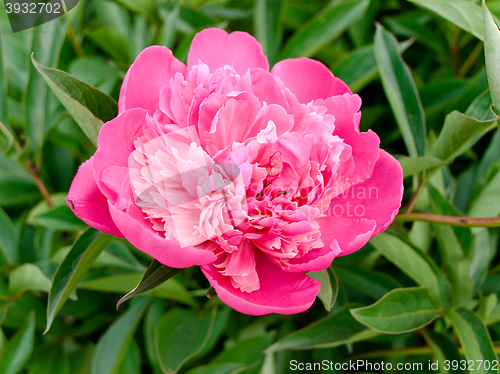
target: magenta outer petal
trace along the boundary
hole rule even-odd
[[[278,62],[273,68],[271,72],[273,75],[281,79],[284,84],[296,97],[299,102],[304,103],[308,103],[317,99],[325,99],[331,96],[340,95],[351,92],[347,85],[343,81],[338,78],[334,77],[330,70],[324,65],[321,62],[307,58],[299,58],[297,59],[289,59]]]
[[[338,256],[346,255],[354,252],[362,248],[368,241],[372,235],[376,227],[376,223],[374,220],[362,219],[346,219],[341,217],[332,216],[328,217],[322,217],[315,220],[320,224],[321,238],[325,245],[325,246],[338,247],[340,248],[340,252]]]
[[[122,238],[122,234],[113,221],[110,214],[106,197],[102,193],[98,187],[94,178],[93,160],[94,156],[80,166],[79,170],[72,183],[66,199],[68,205],[73,211],[75,215],[94,228],[105,233],[113,235]]]
[[[255,256],[257,264],[256,268],[260,279],[260,289],[249,293],[243,292],[233,287],[229,277],[221,275],[213,265],[205,265],[200,267],[221,300],[239,312],[252,315],[262,315],[271,313],[294,314],[307,310],[313,303],[321,287],[320,283],[301,272],[286,272],[276,265],[261,252],[256,249]]]
[[[144,109],[136,108],[124,112],[114,119],[104,124],[100,131],[98,138],[98,148],[94,157],[94,168],[96,181],[99,187],[106,197],[114,203],[116,199],[116,195],[102,180],[104,170],[112,166],[129,167],[129,158],[134,149],[134,141],[142,134],[142,130],[145,123],[146,112]]]
[[[375,220],[377,226],[371,236],[373,236],[383,231],[391,224],[400,209],[403,192],[403,172],[400,163],[393,157],[385,151],[380,150],[380,156],[374,167],[372,176],[367,180],[352,187],[344,193],[333,199],[330,204],[327,214],[331,216],[338,214],[344,218],[351,219],[355,218],[362,219]],[[343,211],[343,215],[339,212]]]
[[[125,235],[126,238],[135,246],[165,265],[176,268],[184,268],[196,265],[202,265],[212,263],[217,258],[213,253],[207,250],[190,247],[183,247],[182,249],[177,241],[167,240],[161,237],[150,228],[142,216],[136,219],[137,213],[131,214],[130,210],[139,209],[131,204],[126,212],[119,210],[109,203],[109,209],[115,223]]]
[[[192,66],[197,65],[200,61],[209,66],[212,72],[225,65],[232,66],[238,74],[242,75],[246,74],[248,69],[259,67],[269,71],[269,64],[267,58],[262,52],[262,48],[255,38],[248,33],[236,31],[230,34],[220,29],[212,28],[203,30],[195,36],[192,42],[188,56],[187,63],[187,69],[190,70]]]
[[[174,77],[177,72],[184,73],[185,69],[185,65],[174,57],[172,53],[168,48],[160,46],[151,46],[141,52],[129,69],[124,80],[120,93],[119,104],[119,113],[131,108],[144,108],[152,115],[157,108],[161,89],[164,85],[169,84],[170,79]]]

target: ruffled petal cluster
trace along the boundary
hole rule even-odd
[[[393,157],[379,148],[379,138],[373,131],[359,132],[361,99],[319,62],[306,58],[283,60],[271,69],[259,43],[247,33],[208,29],[194,36],[186,66],[174,57],[168,48],[156,46],[145,49],[128,70],[120,93],[118,118],[104,124],[99,134],[97,153],[81,166],[68,194],[68,204],[81,219],[101,231],[128,239],[135,246],[167,266],[180,268],[199,265],[221,300],[240,312],[256,315],[271,313],[292,314],[310,308],[320,288],[319,282],[307,276],[306,271],[319,271],[329,266],[335,257],[349,254],[363,247],[369,239],[387,228],[400,208],[403,189],[401,166]]]

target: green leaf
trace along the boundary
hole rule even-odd
[[[487,89],[474,99],[474,100],[466,110],[465,115],[466,115],[480,121],[490,121],[498,119],[496,115],[491,108],[492,104],[492,100],[491,95],[489,89]]]
[[[500,31],[486,5],[485,1],[483,0],[484,38],[485,59],[487,72],[487,76],[494,107],[496,108],[497,112],[500,111]]]
[[[16,374],[24,367],[31,355],[33,350],[35,335],[35,315],[32,311],[28,316],[24,325],[18,330],[9,343],[0,360],[0,372],[3,374]]]
[[[172,9],[167,9],[171,7],[160,6],[160,15],[163,21],[162,31],[161,32],[160,45],[166,46],[167,48],[172,49],[174,45],[177,29],[177,25],[179,21],[180,9],[180,2],[178,1]]]
[[[425,116],[417,89],[409,68],[404,61],[398,49],[398,44],[396,38],[379,24],[377,24],[377,28],[374,45],[374,51],[384,91],[389,102],[397,122],[407,149],[410,156],[423,156],[425,149],[425,141],[426,133]]]
[[[348,285],[368,296],[373,298],[378,299],[390,291],[401,286],[397,281],[387,274],[370,269],[355,265],[342,265],[340,266],[334,266],[337,274],[340,279],[340,283]]]
[[[5,61],[5,56],[3,42],[2,30],[0,28],[0,122],[7,126],[8,122],[8,87],[7,82],[8,84],[7,73],[7,67]]]
[[[126,292],[135,286],[140,281],[143,276],[143,273],[126,273],[124,274],[113,275],[94,279],[79,283],[77,288],[105,292],[110,292],[121,293]],[[148,295],[178,301],[193,306],[197,306],[196,302],[186,289],[178,282],[174,279],[170,279],[170,280],[149,291]]]
[[[274,334],[269,332],[262,335],[250,337],[236,342],[233,346],[229,347],[217,355],[211,362],[211,364],[220,364],[229,362],[238,363],[251,366],[257,365],[261,366],[264,360],[264,356],[262,352],[270,345]]]
[[[132,302],[130,308],[112,324],[100,338],[96,345],[92,359],[91,370],[91,374],[117,374],[123,360],[125,354],[131,342],[136,329],[151,300],[146,297],[140,297]]]
[[[224,327],[227,317],[227,313],[218,313],[216,308],[209,309],[198,312],[181,308],[171,310],[163,316],[156,328],[154,341],[156,345],[157,357],[161,367],[164,372],[175,373],[189,360],[200,355],[215,345]]]
[[[108,121],[116,117],[118,113],[118,106],[115,100],[97,89],[74,77],[65,72],[55,69],[45,67],[36,61],[32,55],[32,60],[33,64],[59,100],[65,107],[87,136],[96,146],[97,142],[97,135],[104,122]]]
[[[336,347],[346,344],[369,339],[378,335],[372,330],[368,329],[353,318],[349,311],[349,306],[353,306],[347,304],[325,317],[303,328],[293,332],[280,339],[269,347],[265,352],[278,352],[286,349],[297,350],[304,350],[308,349]]]
[[[124,356],[123,360],[117,373],[122,374],[142,374],[141,367],[141,356],[140,349],[135,339],[132,340]]]
[[[146,292],[155,288],[159,286],[170,279],[183,270],[184,269],[172,268],[162,264],[158,261],[154,259],[148,268],[143,275],[136,287],[129,292],[123,297],[119,300],[117,304],[117,309],[125,301],[131,298]]]
[[[27,88],[25,101],[27,134],[30,140],[31,149],[35,154],[40,150],[43,144],[45,133],[47,127],[46,123],[50,115],[49,97],[47,88],[43,81],[42,77],[38,75],[35,66],[30,66],[29,71],[29,83]],[[38,26],[33,29],[32,46],[31,50],[37,57],[42,64],[46,66],[53,66],[57,61],[57,56],[64,40],[65,33],[62,25],[60,19],[56,19]]]
[[[500,172],[497,172],[491,180],[481,189],[479,193],[474,199],[468,211],[468,215],[472,217],[492,217],[500,215],[500,199],[498,198],[500,195]]]
[[[0,154],[0,206],[4,207],[13,206],[21,204],[31,203],[40,198],[40,193],[34,181],[34,177],[16,162]]]
[[[448,161],[457,157],[472,147],[482,136],[495,127],[496,120],[483,121],[479,121],[474,118],[465,115],[457,111],[454,111],[447,115],[442,129],[434,146],[434,156],[443,160]]]
[[[153,368],[153,373],[160,373],[161,371],[159,364],[158,358],[156,356],[154,338],[154,333],[157,325],[160,320],[165,309],[165,302],[156,298],[153,302],[149,308],[145,316],[143,326],[144,339],[145,349],[149,362]]]
[[[312,56],[326,44],[330,42],[340,35],[350,26],[356,22],[363,16],[367,9],[369,4],[369,0],[351,0],[338,3],[334,1],[296,31],[285,45],[281,59],[301,57],[308,57]]]
[[[421,286],[427,287],[431,296],[442,305],[446,302],[447,297],[449,293],[449,285],[443,282],[444,277],[433,263],[424,254],[413,248],[395,236],[386,233],[382,233],[370,239],[370,242],[380,253]]]
[[[19,295],[28,290],[34,291],[34,290],[46,292],[49,292],[52,283],[48,277],[43,273],[39,267],[33,264],[27,263],[18,267],[10,274],[9,285],[10,292],[14,295]]]
[[[130,64],[130,57],[129,44],[125,38],[119,31],[114,28],[108,27],[102,27],[88,34],[89,38],[98,46],[112,57],[116,61],[125,64]]]
[[[351,313],[358,321],[376,331],[384,333],[389,333],[397,334],[416,330],[430,323],[440,315],[438,311],[430,299],[426,288],[402,288],[391,291],[374,304],[363,308],[351,309]]]
[[[471,261],[469,275],[472,280],[472,287],[474,293],[481,288],[481,287],[486,280],[488,270],[492,261],[495,256],[496,252],[494,248],[495,244],[490,235],[490,231],[485,228],[473,228],[473,244],[470,252],[468,255]]]
[[[344,81],[348,85],[352,92],[358,92],[372,81],[378,76],[377,66],[373,50],[373,45],[360,47],[341,57],[332,69],[333,74]]]
[[[424,329],[419,332],[421,332],[423,336],[426,341],[432,348],[434,352],[436,358],[438,362],[442,363],[446,360],[459,362],[462,359],[453,341],[447,336],[441,333],[436,332]],[[451,364],[449,372],[445,370],[443,365],[439,365],[440,373],[463,374],[464,370],[460,368],[460,364],[455,371]]]
[[[59,266],[55,274],[50,291],[47,309],[47,324],[45,332],[49,330],[56,315],[79,282],[99,255],[114,238],[110,235],[105,234],[93,229],[89,229],[80,236]]]
[[[17,262],[19,254],[19,245],[15,227],[10,218],[4,210],[0,207],[0,265]]]
[[[374,53],[373,45],[366,45],[349,52],[338,59],[332,68],[332,73],[337,77],[344,81],[348,85],[352,92],[359,92],[359,91],[378,77],[378,71],[377,64]],[[398,44],[398,48],[401,54],[414,42],[410,39],[409,41],[400,43]]]
[[[482,365],[479,367],[475,360],[486,360],[492,362],[497,360],[491,339],[486,328],[478,317],[473,313],[464,308],[460,308],[457,310],[449,310],[446,314],[459,338],[460,343],[463,349],[466,360],[474,360],[474,372],[485,373],[495,373],[499,370],[494,370],[490,367],[487,371]]]
[[[108,79],[115,77],[118,79],[119,75],[119,71],[115,66],[111,66],[103,57],[93,56],[87,56],[89,57],[84,57],[73,60],[69,66],[68,71],[72,76],[90,85],[95,87]]]
[[[441,166],[447,162],[440,159],[430,156],[423,156],[421,157],[402,157],[398,159],[403,169],[403,177],[406,178],[420,172],[436,167]]]
[[[480,6],[471,1],[465,0],[441,0],[437,1],[429,0],[408,0],[411,2],[420,7],[438,15],[443,18],[475,36],[479,39],[483,40],[482,15]]]
[[[26,220],[28,224],[56,230],[80,230],[85,228],[88,226],[75,215],[67,205],[66,200],[67,193],[58,193],[51,196],[54,206],[50,208],[46,200],[40,201],[30,212]]]
[[[139,14],[151,14],[155,11],[156,7],[155,6],[155,2],[152,0],[143,0],[139,3],[135,0],[113,0],[117,3]]]
[[[431,183],[427,187],[428,192],[431,199],[430,204],[433,213],[438,214],[448,215],[455,216],[463,216],[463,213],[461,212],[451,203],[444,197],[441,194]],[[464,254],[466,255],[469,253],[470,247],[472,243],[472,233],[470,228],[464,227],[458,227],[456,226],[452,228],[459,242]]]
[[[320,291],[317,296],[322,302],[326,310],[330,311],[335,304],[339,289],[339,284],[335,272],[331,266],[325,270],[319,271],[311,271],[307,273],[308,276],[319,281],[321,283],[321,287]]]
[[[262,47],[264,53],[267,57],[271,66],[276,62],[278,49],[281,43],[282,35],[282,26],[280,21],[282,13],[284,9],[285,1],[283,0],[258,0],[255,2],[254,15],[254,25],[255,35]]]
[[[470,276],[470,260],[465,258],[463,249],[452,227],[440,224],[432,224],[436,236],[439,250],[441,255],[442,261],[445,266],[451,280],[453,287],[453,304],[456,306],[469,306],[473,296],[473,281]]]

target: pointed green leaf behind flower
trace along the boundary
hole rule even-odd
[[[379,334],[375,331],[368,329],[353,318],[349,311],[349,306],[355,306],[347,304],[339,309],[325,317],[303,328],[293,332],[280,339],[269,347],[266,351],[268,353],[281,351],[286,349],[297,350],[303,350],[307,349],[336,347],[346,344],[369,339]]]
[[[398,43],[395,37],[389,32],[383,29],[381,25],[377,23],[377,30],[375,36],[374,51],[384,91],[392,109],[400,130],[407,149],[410,156],[423,156],[425,149],[426,126],[425,121],[425,115],[417,89],[410,70],[404,61],[398,49]]]
[[[472,1],[466,0],[409,0],[409,1],[422,8],[432,12],[445,19],[462,29],[470,33],[481,40],[485,39],[482,25],[481,7]]]
[[[25,323],[11,339],[0,360],[0,373],[5,374],[16,374],[22,369],[29,359],[33,351],[35,335],[35,315],[32,311],[28,316]]]
[[[477,360],[495,362],[497,359],[490,336],[486,328],[479,318],[472,312],[464,308],[460,308],[457,310],[449,310],[446,314],[452,325],[458,337],[464,352],[466,360],[473,360],[475,364],[474,369],[474,373],[497,373],[498,369],[494,370],[495,365],[489,366],[489,370],[485,370],[484,365],[478,366]]]
[[[92,359],[91,370],[91,374],[118,374],[122,362],[125,354],[131,342],[137,327],[152,299],[145,297],[135,299],[129,309],[112,324],[100,338],[96,345]]]
[[[331,311],[331,310],[335,304],[339,289],[339,285],[337,277],[332,267],[331,266],[326,269],[321,271],[311,271],[307,273],[308,276],[319,281],[321,283],[321,287],[320,291],[317,296],[322,302],[324,306],[327,311]]]
[[[50,291],[47,309],[47,321],[46,332],[49,330],[56,315],[79,282],[86,273],[102,251],[106,248],[113,238],[113,236],[105,234],[91,228],[80,236],[59,266],[55,274]]]
[[[108,292],[123,293],[128,291],[140,282],[143,275],[142,273],[132,272],[134,273],[127,273],[107,276],[78,283],[78,289],[85,289],[103,292]],[[174,279],[171,279],[167,282],[165,282],[155,288],[148,291],[148,295],[177,301],[192,306],[196,306],[198,305],[188,291],[178,282]]]
[[[363,308],[351,309],[351,313],[356,320],[376,331],[384,333],[394,334],[403,333],[416,330],[430,323],[439,316],[439,312],[430,299],[426,288],[402,288],[391,291],[374,304]]]
[[[484,40],[485,58],[488,82],[494,106],[497,113],[500,113],[500,31],[486,5],[485,1],[483,0],[482,8],[483,7]]]
[[[19,295],[26,291],[31,290],[49,292],[52,283],[39,267],[33,264],[27,263],[18,267],[10,274],[9,287],[10,292],[14,295]]]
[[[423,253],[407,244],[397,237],[387,233],[381,233],[370,239],[370,243],[385,257],[411,278],[418,284],[427,288],[431,297],[443,307],[447,304],[450,293],[450,286],[444,275],[434,262]]]
[[[99,90],[72,76],[65,72],[55,69],[45,67],[36,61],[32,55],[32,60],[33,64],[59,100],[65,107],[90,140],[96,145],[98,133],[104,122],[108,121],[116,117],[118,113],[118,106],[115,100]]]
[[[447,115],[445,119],[444,125],[434,145],[434,156],[440,159],[447,161],[451,160],[461,155],[473,146],[482,136],[495,127],[497,117],[490,111],[493,117],[489,120],[481,121],[456,111]]]
[[[282,54],[281,59],[313,56],[317,52],[325,45],[340,35],[350,26],[356,22],[363,16],[367,9],[369,4],[369,0],[349,0],[337,3],[333,2],[316,15],[294,33],[285,46]]]
[[[211,349],[215,345],[223,330],[228,317],[229,309],[219,311],[215,308],[198,312],[193,310],[181,309],[179,308],[168,311],[158,323],[156,327],[154,342],[156,349],[158,361],[164,373],[176,373],[187,361],[204,353]]]
[[[119,300],[117,304],[117,309],[125,301],[133,297],[141,294],[151,290],[159,286],[183,270],[184,269],[172,268],[162,264],[158,261],[154,259],[135,288],[128,293]]]
[[[446,161],[430,156],[423,156],[421,157],[402,157],[398,159],[403,169],[403,177],[405,178],[417,173],[436,167],[444,165]]]

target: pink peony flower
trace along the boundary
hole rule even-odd
[[[365,245],[369,239],[387,228],[400,208],[403,190],[401,166],[393,157],[379,148],[379,138],[373,131],[359,133],[361,99],[319,62],[305,58],[283,60],[271,70],[258,42],[247,33],[208,29],[196,35],[192,43],[186,66],[175,58],[167,47],[152,46],[142,52],[127,72],[120,94],[118,117],[104,124],[99,134],[97,153],[81,166],[68,194],[68,202],[77,216],[96,229],[128,239],[133,245],[168,266],[179,268],[199,265],[221,300],[240,312],[256,315],[271,313],[293,314],[310,308],[321,286],[304,272],[326,269],[335,257],[352,253]]]

